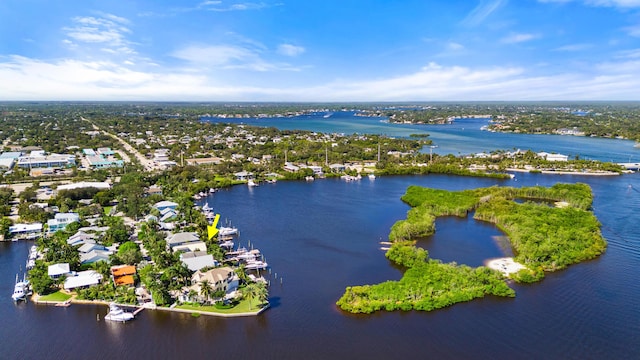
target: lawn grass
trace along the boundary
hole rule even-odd
[[[62,302],[66,301],[71,298],[71,295],[69,295],[60,291],[58,291],[47,295],[41,296],[37,299],[40,301],[45,301]]]
[[[235,307],[228,309],[219,309],[212,305],[203,306],[201,305],[191,305],[185,304],[176,306],[175,309],[190,310],[216,313],[225,314],[235,314],[252,312],[256,312],[260,310],[257,300],[252,300],[251,304],[252,306],[250,309],[249,304],[249,300],[243,299]]]

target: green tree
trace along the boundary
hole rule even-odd
[[[204,280],[200,282],[200,295],[204,297],[204,298],[205,303],[209,302],[211,297],[212,296],[214,292],[210,282],[208,280]]]
[[[137,243],[130,241],[128,241],[121,244],[118,249],[117,256],[120,261],[125,264],[132,265],[139,263],[142,259],[142,255],[139,247]]]

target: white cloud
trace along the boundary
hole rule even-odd
[[[462,24],[468,26],[474,26],[478,25],[482,23],[493,13],[503,5],[507,3],[507,0],[493,0],[489,1],[483,0],[462,20]]]
[[[280,44],[277,50],[279,54],[287,56],[294,57],[299,55],[305,52],[305,48],[303,47],[290,44]]]
[[[260,101],[364,101],[457,100],[633,100],[640,91],[640,78],[634,75],[640,73],[640,60],[633,58],[597,64],[589,67],[593,73],[574,72],[557,75],[542,75],[533,73],[534,69],[504,66],[486,68],[478,67],[450,66],[434,63],[430,63],[414,72],[400,76],[367,80],[344,79],[324,82],[301,81],[301,86],[276,87],[273,81],[252,80],[225,82],[213,74],[201,71],[199,65],[194,63],[192,68],[171,68],[157,66],[150,70],[134,70],[133,62],[85,61],[66,59],[45,61],[16,56],[0,58],[0,93],[5,100],[154,100],[212,101],[219,100]],[[240,54],[227,49],[227,55],[217,59],[217,63],[227,63]],[[210,52],[191,52],[192,56],[208,55]]]
[[[289,64],[272,62],[263,59],[260,50],[250,47],[246,47],[235,45],[228,45],[191,45],[173,52],[172,56],[208,70],[224,69],[225,70],[249,70],[262,72],[273,71],[299,71],[300,69]]]
[[[579,44],[572,44],[561,46],[553,50],[557,51],[572,52],[586,50],[591,48],[594,46],[591,44],[581,43]]]
[[[463,50],[464,48],[465,47],[461,44],[454,42],[450,42],[447,44],[447,48],[450,50],[455,51]]]
[[[628,35],[634,37],[640,37],[640,25],[635,25],[637,26],[633,26],[624,28]]]
[[[102,17],[95,17],[91,16],[85,17],[76,17],[72,19],[73,26],[62,28],[68,38],[63,40],[66,45],[77,48],[80,43],[86,46],[95,45],[101,45],[100,50],[113,53],[130,54],[135,54],[135,51],[131,48],[132,42],[127,39],[127,35],[132,32],[127,26],[130,22],[126,19],[112,14],[100,14]]]
[[[510,44],[519,43],[530,41],[536,39],[540,37],[539,35],[527,33],[515,33],[501,39],[501,42],[506,44]]]

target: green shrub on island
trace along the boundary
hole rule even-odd
[[[444,264],[437,260],[428,259],[428,253],[423,249],[418,249],[409,242],[394,243],[386,256],[400,265],[409,266],[401,280],[397,281],[388,281],[380,284],[348,287],[342,297],[338,300],[337,304],[341,309],[354,313],[370,313],[380,310],[392,311],[397,310],[407,311],[412,310],[429,311],[449,306],[459,302],[463,302],[482,297],[489,294],[497,296],[514,297],[515,293],[503,280],[502,275],[498,272],[484,267],[474,268],[464,265],[458,265],[454,263]]]
[[[444,264],[437,260],[429,259],[427,251],[416,247],[412,239],[432,234],[436,217],[448,215],[466,216],[467,212],[475,209],[475,219],[496,223],[508,236],[518,261],[528,267],[510,275],[516,282],[529,283],[543,280],[545,271],[553,271],[600,255],[606,249],[606,243],[600,232],[600,224],[589,209],[593,198],[590,187],[585,184],[556,184],[550,188],[536,187],[517,188],[505,187],[493,187],[455,192],[411,186],[401,199],[413,207],[408,211],[407,219],[396,222],[392,227],[389,238],[393,243],[385,255],[390,261],[407,268],[400,281],[388,281],[380,284],[348,287],[336,304],[342,309],[354,313],[369,313],[380,310],[420,310],[429,311],[487,295],[512,297],[516,294],[504,281],[503,274],[485,267],[472,268],[466,265]],[[548,202],[561,201],[566,203],[567,207],[550,207]],[[519,204],[514,199],[537,200]]]

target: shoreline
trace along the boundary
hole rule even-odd
[[[155,305],[151,306],[126,304],[122,304],[114,303],[120,307],[128,307],[138,309],[135,311],[141,311],[142,309],[151,310],[156,310],[190,314],[195,313],[202,315],[221,317],[227,318],[255,316],[259,315],[270,308],[270,304],[251,312],[233,313],[221,313],[199,310],[191,310],[166,307],[159,307]],[[32,295],[31,300],[34,304],[41,305],[45,305],[63,307],[67,307],[73,304],[86,305],[102,305],[109,306],[112,302],[101,300],[79,300],[72,298],[65,301],[55,301],[39,300],[40,296]]]
[[[498,258],[492,259],[485,261],[485,266],[491,269],[499,271],[508,278],[510,274],[516,273],[521,270],[527,268],[522,264],[515,262],[513,257],[504,257],[502,258]]]

